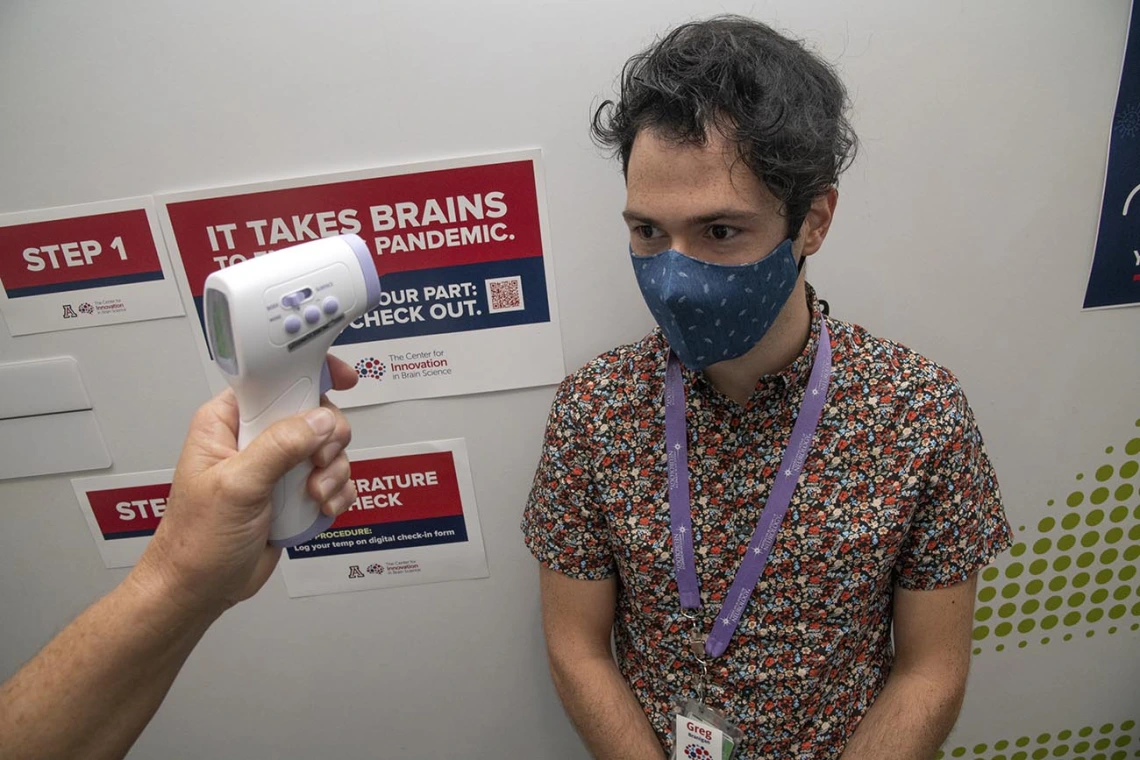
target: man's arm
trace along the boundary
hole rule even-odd
[[[974,573],[967,581],[947,588],[929,591],[912,591],[896,587],[893,625],[896,659],[883,690],[859,724],[840,760],[928,760],[933,757],[957,719],[964,695],[971,652],[973,612],[977,577]]]
[[[311,458],[315,468],[307,486],[327,514],[338,514],[355,499],[344,449],[350,438],[348,423],[334,408],[316,410],[278,422],[238,454],[236,437],[239,412],[231,390],[205,404],[195,416],[175,474],[167,511],[140,562],[120,585],[81,615],[0,688],[0,757],[4,760],[99,760],[123,757],[158,708],[187,657],[208,628],[227,608],[258,591],[277,563],[281,551],[267,546],[270,517],[269,497],[276,482],[295,465]],[[356,378],[349,367],[333,361],[332,374],[337,388],[351,387]]]
[[[158,579],[131,574],[123,583],[72,622],[0,690],[0,756],[7,760],[19,758],[116,758],[124,756],[157,709],[190,652],[221,610],[184,611],[174,604]]]
[[[619,671],[611,653],[610,640],[616,605],[617,583],[615,578],[596,581],[574,579],[540,565],[544,628],[553,682],[566,711],[594,757],[600,760],[663,760],[664,753],[640,705]]]

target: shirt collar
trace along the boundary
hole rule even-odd
[[[754,396],[758,394],[764,396],[774,393],[782,393],[790,389],[800,387],[806,383],[811,371],[814,357],[819,343],[822,322],[824,316],[814,289],[810,284],[805,283],[807,300],[811,316],[811,328],[808,340],[802,351],[793,362],[778,372],[761,376],[754,391]],[[689,392],[702,388],[711,392],[715,392],[702,371],[694,371],[682,365],[682,374]],[[655,332],[660,345],[663,360],[668,360],[668,344],[660,328],[656,328]]]
[[[792,363],[777,373],[761,377],[760,384],[764,384],[767,379],[776,378],[786,388],[798,387],[805,384],[810,375],[820,338],[822,321],[824,316],[814,289],[810,284],[805,283],[807,300],[811,316],[811,328],[808,340],[803,350]]]

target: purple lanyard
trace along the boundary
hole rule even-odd
[[[823,320],[809,383],[786,450],[765,506],[715,624],[705,643],[705,653],[711,657],[718,657],[725,652],[765,567],[811,446],[826,400],[832,367],[831,346],[825,319]],[[698,609],[702,606],[696,573],[692,532],[688,469],[685,391],[678,358],[670,351],[667,369],[665,394],[670,513],[675,573],[683,609]]]

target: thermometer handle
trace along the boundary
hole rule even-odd
[[[272,494],[272,521],[269,536],[269,544],[278,547],[291,547],[308,541],[329,527],[335,518],[322,514],[319,504],[307,493],[307,480],[313,468],[312,462],[307,460],[292,468],[276,485]],[[322,370],[316,376],[301,376],[259,413],[247,420],[243,414],[239,427],[238,446],[241,451],[259,434],[279,420],[316,408],[320,402],[320,394],[327,389],[327,365],[322,362]],[[244,408],[239,397],[239,410]]]

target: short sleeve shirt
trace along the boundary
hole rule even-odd
[[[702,599],[700,626],[707,633],[724,600],[771,487],[804,394],[823,319],[827,319],[833,351],[833,376],[819,428],[767,565],[726,653],[712,663],[707,702],[728,714],[746,733],[738,756],[750,758],[836,758],[884,684],[892,663],[891,612],[893,588],[934,589],[963,582],[1011,544],[1012,535],[1002,508],[997,480],[967,400],[953,374],[897,343],[873,337],[862,328],[824,316],[809,287],[813,329],[802,354],[784,371],[762,377],[745,407],[721,395],[700,373],[684,370],[695,562]],[[605,353],[566,379],[560,386],[549,417],[542,454],[522,523],[525,542],[536,558],[554,571],[579,579],[619,578],[615,633],[617,663],[665,748],[672,748],[672,712],[679,699],[696,698],[693,679],[699,667],[689,646],[691,626],[682,618],[671,553],[663,399],[668,346],[659,330],[636,342]]]

